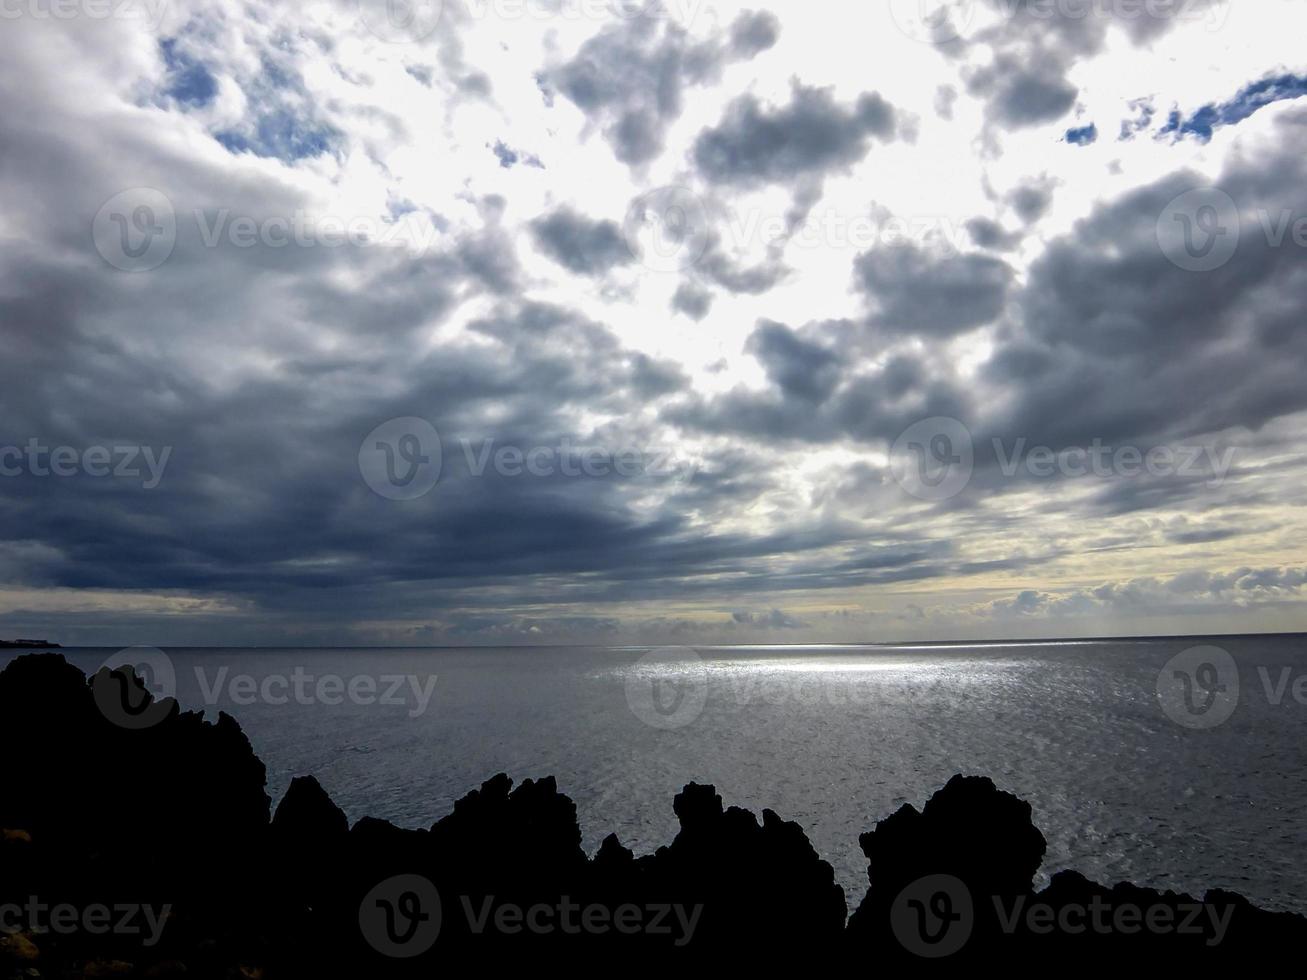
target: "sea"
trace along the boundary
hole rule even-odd
[[[1030,803],[1048,846],[1039,880],[1070,867],[1094,879],[1202,894],[1211,887],[1231,888],[1266,908],[1307,912],[1307,636],[1224,636],[1134,640],[839,646],[206,649],[69,649],[58,651],[90,674],[104,663],[134,662],[160,694],[175,694],[185,709],[234,715],[266,765],[274,805],[295,775],[314,774],[351,820],[373,815],[410,828],[427,827],[451,810],[456,800],[499,771],[517,780],[551,775],[575,802],[588,853],[612,832],[640,855],[671,841],[677,830],[672,798],[688,781],[713,784],[727,803],[800,822],[855,907],[868,886],[867,867],[857,837],[906,803],[919,807],[955,773],[980,774]]]

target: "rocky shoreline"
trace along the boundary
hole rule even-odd
[[[979,776],[954,776],[919,809],[906,805],[861,836],[871,887],[855,910],[797,823],[725,805],[712,786],[690,784],[671,801],[681,826],[671,843],[639,858],[610,835],[592,858],[583,852],[575,806],[550,777],[515,784],[501,773],[468,794],[428,830],[407,830],[367,817],[352,826],[311,775],[295,779],[274,812],[265,788],[265,769],[235,721],[224,713],[213,723],[168,701],[154,704],[134,674],[103,670],[91,680],[56,653],[17,658],[0,673],[0,728],[11,755],[0,797],[0,977],[372,977],[429,975],[454,963],[533,964],[552,953],[558,966],[729,965],[806,961],[834,949],[914,969],[932,963],[1017,962],[1031,955],[1165,965],[1242,962],[1307,940],[1307,918],[1257,909],[1237,895],[1214,889],[1201,898],[1122,885],[1106,886],[1063,871],[1038,893],[1032,886],[1046,847],[1027,804]],[[101,709],[105,696],[132,706],[139,728]]]

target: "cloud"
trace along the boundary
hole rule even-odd
[[[698,321],[704,319],[711,310],[713,298],[710,292],[699,287],[692,283],[682,283],[673,295],[672,308],[676,311],[684,314],[693,320]]]
[[[602,275],[614,267],[632,262],[634,257],[620,227],[613,221],[595,221],[565,208],[535,220],[531,226],[536,243],[546,254],[571,271],[586,276]]]
[[[716,83],[724,66],[734,61],[751,59],[771,47],[777,39],[780,23],[769,13],[742,12],[726,33],[695,42],[686,31],[658,13],[656,4],[650,4],[643,12],[601,32],[583,44],[576,56],[541,75],[547,92],[558,91],[601,128],[619,161],[632,166],[644,165],[661,155],[668,126],[682,114],[685,89]]]
[[[804,628],[805,624],[801,621],[785,613],[779,609],[773,609],[766,613],[754,613],[746,611],[739,611],[732,613],[732,622],[736,624],[760,627],[769,630],[783,629],[788,630]]]
[[[867,155],[871,138],[892,139],[896,125],[896,111],[878,94],[863,94],[852,107],[839,106],[830,90],[794,85],[789,105],[767,108],[754,96],[743,96],[731,104],[720,124],[699,134],[694,147],[694,158],[700,173],[710,182],[746,186],[771,183],[789,184],[806,177],[844,170]]]
[[[875,308],[871,321],[886,331],[941,336],[951,336],[992,322],[1002,313],[1014,277],[1012,268],[1000,259],[978,253],[936,255],[917,245],[906,244],[878,248],[860,256],[855,263],[855,274],[858,284]]]

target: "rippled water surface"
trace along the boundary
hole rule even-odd
[[[295,774],[314,773],[352,819],[371,814],[408,826],[425,826],[451,810],[453,801],[499,770],[518,778],[552,774],[576,802],[588,851],[613,831],[639,854],[674,837],[673,795],[689,780],[714,783],[727,802],[799,821],[855,902],[866,888],[866,869],[857,836],[904,803],[920,805],[955,772],[982,773],[1029,801],[1049,844],[1043,873],[1073,866],[1092,877],[1202,892],[1211,885],[1232,888],[1267,906],[1307,912],[1307,767],[1304,763],[1307,707],[1295,700],[1291,680],[1276,703],[1280,681],[1307,673],[1303,638],[1220,639],[1236,667],[1235,706],[1227,721],[1203,729],[1176,722],[1159,704],[1158,679],[1169,660],[1198,641],[1087,642],[974,646],[703,648],[670,652],[639,649],[241,650],[168,650],[184,707],[232,713],[268,766],[274,802]],[[370,677],[382,697],[394,676],[406,679],[387,704],[368,703],[368,682],[337,700],[332,686],[319,698],[316,682],[333,674],[344,682]],[[68,659],[91,671],[113,651],[69,650]],[[279,682],[300,672],[303,698]]]

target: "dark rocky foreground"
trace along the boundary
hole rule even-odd
[[[672,843],[638,859],[611,835],[592,859],[582,851],[575,807],[550,778],[513,783],[501,774],[470,793],[429,830],[405,830],[368,818],[352,826],[312,777],[297,778],[273,815],[264,769],[235,721],[224,713],[214,724],[167,701],[155,705],[132,674],[102,672],[91,681],[57,654],[16,659],[0,675],[0,728],[8,758],[0,799],[0,976],[329,977],[431,976],[455,966],[670,968],[807,962],[842,952],[864,963],[917,970],[986,960],[1015,964],[1037,957],[1063,963],[1091,959],[1162,967],[1246,963],[1277,951],[1294,952],[1307,940],[1307,918],[1257,910],[1237,895],[1213,890],[1202,899],[1126,886],[1103,887],[1069,871],[1036,894],[1031,885],[1046,848],[1028,805],[981,777],[955,776],[919,810],[906,805],[860,838],[869,861],[870,891],[849,916],[842,891],[797,824],[725,806],[712,787],[690,784],[672,801],[681,827]],[[111,722],[98,706],[106,696],[130,703],[140,728]]]

